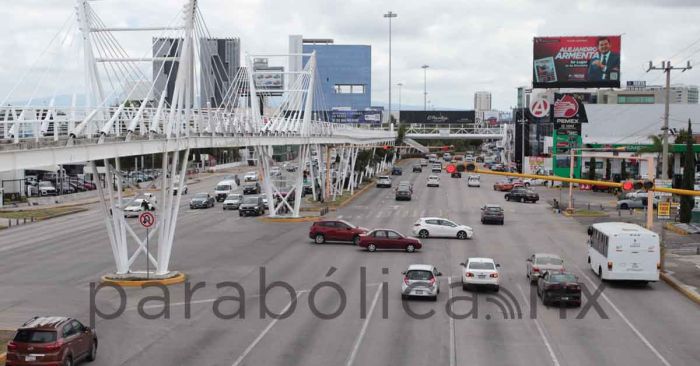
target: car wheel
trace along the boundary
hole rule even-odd
[[[620,205],[620,208],[624,210],[630,209],[629,208],[628,204],[624,203]]]
[[[481,219],[481,223],[484,224],[485,224],[485,220]]]
[[[353,238],[353,244],[356,246],[358,246],[360,242],[360,238],[359,235],[355,235]]]
[[[464,283],[462,283],[462,287],[463,291],[468,291],[468,285]]]
[[[597,276],[600,278],[602,278],[602,268],[603,267],[599,266]]]
[[[67,356],[64,360],[63,359],[62,366],[73,366],[73,360],[71,356]]]
[[[435,296],[433,296],[431,297],[431,301],[436,302],[438,297],[436,294]]]
[[[525,199],[523,197],[519,197],[517,201],[521,203],[525,202]]]
[[[376,251],[376,247],[375,244],[369,244],[367,248],[368,251],[370,252],[374,252]]]
[[[429,232],[427,230],[423,229],[419,231],[419,237],[424,238],[428,238],[429,236]]]
[[[241,211],[239,211],[239,216],[242,217],[243,216],[243,212]]]
[[[498,286],[497,284],[494,288],[494,292],[499,292],[500,288],[499,284]]]
[[[500,222],[500,225],[504,225],[504,221],[502,219]]]
[[[323,234],[317,234],[315,237],[315,243],[317,244],[321,244],[325,243],[325,238]]]
[[[96,359],[97,345],[97,341],[95,340],[93,340],[90,350],[86,359],[87,362],[91,362],[95,360]]]
[[[510,201],[511,200],[509,195],[505,195],[504,198],[505,196],[506,201]]]
[[[413,253],[415,250],[415,246],[413,244],[409,244],[407,245],[405,250],[409,253]]]
[[[403,294],[401,296],[402,301],[403,300],[407,300],[407,295]]]
[[[462,231],[459,231],[457,234],[457,238],[462,240],[467,239],[467,235],[466,232]]]
[[[529,188],[530,187],[530,183],[526,182],[524,185],[524,186]]]

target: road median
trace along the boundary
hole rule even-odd
[[[673,288],[684,295],[689,299],[699,305],[700,305],[700,294],[694,289],[678,280],[669,273],[662,272],[660,275],[661,279]]]

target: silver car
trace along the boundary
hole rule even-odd
[[[617,208],[624,210],[636,208],[643,208],[647,206],[647,197],[642,198],[640,197],[638,198],[631,198],[619,200],[617,203]],[[656,207],[658,203],[658,199],[654,197],[653,202],[653,206]]]
[[[526,259],[526,275],[532,284],[536,283],[541,274],[548,271],[553,272],[559,272],[564,271],[563,260],[561,257],[555,254],[543,253],[535,253]]]

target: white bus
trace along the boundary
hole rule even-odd
[[[594,223],[588,230],[589,237],[588,244],[588,261],[594,273],[604,280],[623,280],[649,282],[648,281],[659,281],[660,250],[660,242],[658,234],[635,224],[618,222]]]

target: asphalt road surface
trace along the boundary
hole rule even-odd
[[[162,313],[163,303],[146,297],[163,295],[161,288],[125,289],[124,310],[114,319],[95,318],[99,342],[97,365],[562,365],[700,365],[700,308],[660,281],[644,287],[610,284],[597,294],[600,282],[586,265],[585,227],[573,220],[552,214],[544,202],[533,204],[504,202],[503,194],[489,188],[499,178],[482,176],[482,188],[467,188],[465,178],[453,179],[442,173],[440,188],[426,188],[425,181],[430,172],[411,173],[408,165],[399,179],[415,182],[413,201],[396,202],[391,189],[373,188],[334,215],[361,226],[392,228],[408,235],[418,217],[440,216],[474,227],[474,239],[424,239],[424,249],[411,254],[398,251],[365,252],[349,244],[313,244],[308,237],[309,223],[265,223],[221,209],[191,210],[186,205],[193,193],[215,188],[216,178],[190,185],[190,194],[183,199],[171,267],[186,273],[194,291],[187,307],[185,284],[168,287],[170,304],[168,319],[146,319],[138,313],[140,299],[146,314]],[[86,212],[0,232],[0,328],[12,329],[32,315],[66,315],[90,322],[90,284],[115,268],[101,214],[94,208]],[[525,260],[532,252],[554,252],[564,257],[566,269],[578,275],[590,295],[581,308],[543,307],[525,278]],[[438,302],[415,300],[402,303],[399,291],[403,271],[412,263],[434,264],[443,272]],[[463,291],[460,285],[460,262],[471,256],[493,257],[501,266],[501,293]],[[501,203],[506,211],[505,226],[480,224],[480,207],[487,203]],[[116,290],[102,289],[95,297],[96,307],[105,314],[116,311],[122,303]],[[263,269],[266,285],[282,280],[294,289],[292,296],[280,286],[264,294],[260,286]],[[277,314],[287,311],[288,317],[274,319],[260,305]],[[327,282],[337,284],[344,297]]]

